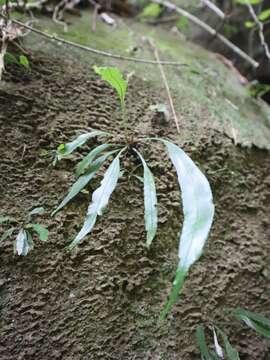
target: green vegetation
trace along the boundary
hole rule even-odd
[[[231,344],[229,340],[227,335],[221,329],[217,327],[211,327],[213,334],[213,350],[209,348],[207,344],[204,327],[202,325],[198,325],[196,331],[196,336],[200,351],[202,356],[202,360],[215,360],[224,359],[224,354],[226,354],[226,359],[231,360],[240,360],[239,354],[235,348]],[[246,325],[254,330],[259,334],[264,336],[270,339],[270,320],[259,314],[242,309],[237,309],[232,312],[232,315],[238,320],[243,321]],[[222,339],[223,347],[219,344],[218,337]]]
[[[47,241],[49,232],[48,232],[47,228],[38,223],[34,223],[30,222],[33,216],[37,215],[41,215],[44,213],[44,209],[41,206],[32,210],[27,216],[26,220],[24,224],[16,224],[16,220],[9,217],[0,217],[0,225],[9,228],[5,230],[0,239],[0,243],[11,237],[15,232],[17,233],[16,238],[14,242],[14,254],[26,256],[34,247],[33,234],[36,233],[38,237],[41,241],[45,242]],[[15,223],[15,226],[8,227],[10,223]]]
[[[145,225],[147,236],[146,245],[148,249],[156,235],[158,218],[156,188],[153,175],[143,156],[136,147],[136,142],[128,132],[128,119],[126,115],[125,98],[127,87],[127,82],[117,68],[94,67],[95,72],[112,87],[117,91],[120,102],[125,133],[125,142],[121,144],[114,141],[115,136],[101,131],[93,131],[79,136],[70,143],[60,145],[56,151],[56,159],[60,160],[71,154],[74,150],[86,143],[88,139],[96,136],[112,138],[113,142],[102,144],[90,151],[88,155],[81,160],[76,168],[77,181],[72,186],[67,195],[56,209],[51,213],[54,215],[79,193],[93,178],[109,157],[116,155],[105,173],[100,185],[92,195],[92,201],[89,205],[83,227],[68,247],[71,250],[80,243],[82,239],[92,231],[98,217],[102,215],[117,184],[120,174],[120,160],[123,155],[136,154],[143,166]],[[152,141],[157,141],[165,145],[171,160],[176,170],[181,191],[184,211],[184,221],[179,248],[179,263],[169,298],[159,318],[164,319],[176,301],[178,296],[182,289],[185,279],[192,264],[200,258],[212,224],[214,213],[214,208],[210,186],[206,178],[185,152],[176,145],[167,140],[159,138],[141,138],[140,142],[145,145]]]

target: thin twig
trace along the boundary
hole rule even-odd
[[[54,9],[52,18],[55,23],[63,26],[64,30],[64,32],[66,32],[68,31],[68,27],[65,21],[63,21],[59,19],[60,15],[59,16],[61,7],[64,7],[64,9],[67,5],[67,1],[69,0],[62,0],[56,5]]]
[[[152,0],[152,2],[156,3],[176,12],[183,16],[184,16],[197,25],[213,36],[215,36],[235,53],[255,68],[259,67],[259,63],[253,59],[247,54],[222,35],[219,33],[214,29],[198,18],[187,11],[166,0]]]
[[[161,63],[158,51],[152,39],[148,39],[148,41],[152,49],[153,49],[155,58],[158,64],[158,65],[161,75],[167,94],[170,106],[178,133],[180,133],[179,120],[178,122],[177,114],[176,114],[172,98],[170,90],[166,76]]]
[[[263,23],[259,20],[251,4],[246,1],[246,5],[249,11],[249,12],[258,28],[259,32],[259,36],[261,44],[264,49],[266,57],[267,57],[268,61],[270,61],[270,51],[268,46],[265,40],[264,33],[264,27]]]
[[[105,51],[99,50],[92,48],[76,43],[72,42],[44,32],[22,22],[17,20],[11,20],[11,22],[21,27],[29,30],[37,34],[50,40],[80,49],[89,52],[102,56],[127,61],[146,64],[159,65],[156,61],[145,59],[136,58],[123,56],[117,54],[113,54]],[[162,65],[181,66],[187,66],[189,65],[177,62],[169,61],[162,61],[160,62]],[[2,14],[0,14],[0,17],[7,18]]]
[[[204,4],[218,16],[222,19],[225,19],[226,16],[222,10],[213,3],[211,1],[207,0],[201,0]]]

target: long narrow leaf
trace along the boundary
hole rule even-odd
[[[64,144],[60,144],[57,149],[58,157],[58,159],[62,159],[61,158],[70,154],[76,149],[86,143],[89,139],[94,137],[97,136],[101,136],[108,135],[108,133],[101,131],[95,130],[97,131],[93,131],[83,134],[79,135],[78,137],[71,142]]]
[[[10,228],[3,233],[0,239],[0,243],[8,238],[12,236],[13,232],[17,229],[15,227],[11,227],[13,228]]]
[[[92,179],[108,157],[114,153],[114,151],[105,154],[94,161],[89,169],[84,175],[80,176],[77,180],[71,187],[68,194],[63,200],[57,208],[52,212],[51,216],[53,216],[60,210],[78,194],[90,181]]]
[[[214,211],[213,199],[211,189],[207,179],[199,169],[183,150],[174,144],[165,140],[159,139],[166,145],[169,155],[176,170],[181,190],[184,214],[184,219],[182,233],[180,238],[179,253],[179,263],[178,268],[169,299],[161,315],[161,320],[165,317],[175,303],[177,296],[180,292],[184,283],[184,279],[191,266],[201,255],[213,221]]]
[[[144,216],[145,220],[145,226],[147,233],[147,237],[146,246],[149,248],[156,234],[157,228],[158,217],[157,212],[157,200],[155,183],[154,178],[150,170],[141,154],[135,149],[136,152],[140,158],[142,162],[144,170],[144,202],[145,212]]]
[[[227,336],[224,332],[219,329],[218,328],[218,332],[221,336],[223,340],[227,356],[228,356],[228,360],[240,360],[239,355],[236,349],[234,349],[229,341],[228,337]]]
[[[92,201],[89,206],[86,219],[82,228],[70,245],[68,247],[70,250],[76,246],[86,235],[90,233],[95,224],[98,215],[102,215],[102,213],[109,201],[109,199],[117,184],[118,179],[120,175],[120,163],[119,159],[123,149],[119,153],[116,157],[112,162],[109,167],[105,173],[102,181],[100,187],[95,190],[92,196]]]
[[[270,338],[270,320],[259,314],[242,309],[237,309],[234,314],[237,319],[240,320],[244,321],[246,325],[258,332],[260,334],[268,338]]]
[[[222,347],[220,345],[218,341],[217,335],[215,330],[213,327],[214,343],[216,354],[220,357],[218,358],[224,359]]]
[[[81,160],[77,166],[76,171],[76,175],[79,176],[83,174],[86,168],[90,166],[93,161],[98,155],[109,147],[113,145],[109,144],[102,144],[93,149],[90,153]]]
[[[27,255],[29,251],[33,249],[33,241],[30,233],[27,231],[23,229],[21,229],[18,234],[15,241],[14,246],[15,253],[16,251],[18,255],[26,256]]]
[[[211,360],[211,358],[208,347],[207,346],[206,342],[204,329],[202,325],[198,325],[196,329],[196,336],[197,340],[200,350],[203,360]]]

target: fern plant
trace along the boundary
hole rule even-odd
[[[148,249],[156,235],[158,221],[157,198],[154,177],[143,156],[136,147],[136,143],[131,141],[128,132],[128,121],[126,112],[125,99],[128,83],[117,68],[95,66],[93,70],[117,92],[120,102],[123,126],[125,130],[125,139],[124,144],[115,145],[115,141],[107,141],[91,150],[78,164],[75,171],[77,178],[66,196],[52,214],[53,216],[74,198],[93,178],[108,158],[115,156],[106,171],[99,187],[93,192],[84,223],[80,231],[67,248],[71,250],[80,243],[83,238],[91,232],[99,216],[101,216],[109,201],[111,195],[115,189],[120,175],[120,160],[124,153],[136,153],[143,167],[144,199],[144,214],[146,234],[146,245]],[[186,153],[180,148],[168,140],[160,138],[143,138],[142,140],[147,145],[152,141],[158,141],[164,145],[176,170],[181,190],[184,213],[184,220],[182,233],[180,238],[179,253],[179,263],[169,298],[160,316],[163,320],[176,301],[177,297],[181,290],[186,276],[192,264],[200,257],[212,223],[214,214],[214,208],[211,189],[207,179]],[[102,137],[113,140],[116,135],[97,130],[93,130],[79,136],[74,140],[65,144],[60,144],[55,152],[57,161],[65,158],[93,137]]]
[[[49,232],[48,232],[47,228],[42,225],[38,223],[31,223],[32,218],[36,215],[41,215],[44,213],[44,209],[42,207],[38,207],[29,212],[27,216],[26,220],[24,224],[18,224],[14,226],[9,227],[10,223],[14,223],[16,224],[15,220],[9,217],[4,216],[0,217],[0,225],[7,228],[3,233],[0,239],[0,243],[13,236],[16,231],[17,235],[13,244],[14,250],[14,254],[25,256],[34,248],[33,235],[35,232],[39,239],[44,242],[47,241]]]

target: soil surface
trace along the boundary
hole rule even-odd
[[[117,99],[113,92],[89,70],[69,61],[61,62],[51,58],[40,57],[32,62],[31,72],[27,73],[13,66],[8,72],[0,89],[1,110],[0,115],[0,203],[1,215],[9,215],[22,222],[28,211],[37,206],[45,206],[47,215],[39,221],[48,224],[50,236],[46,245],[35,238],[35,249],[26,257],[13,256],[12,241],[2,242],[0,252],[0,333],[0,360],[41,360],[54,359],[77,360],[129,360],[138,359],[191,360],[200,358],[194,335],[197,324],[218,325],[225,330],[240,354],[241,360],[269,359],[270,353],[269,343],[241,324],[225,315],[224,309],[240,307],[270,315],[269,294],[270,266],[269,262],[270,164],[269,152],[253,147],[249,149],[235,146],[229,138],[206,124],[203,131],[194,125],[191,140],[177,135],[173,123],[156,118],[149,109],[150,105],[160,101],[160,94],[144,81],[132,77],[128,93],[128,109],[132,131],[137,135],[157,135],[169,138],[185,149],[207,175],[213,189],[216,212],[214,224],[203,256],[193,267],[187,280],[182,295],[165,322],[159,324],[157,319],[168,294],[177,264],[178,238],[182,223],[182,212],[176,175],[161,144],[140,145],[140,150],[148,161],[156,179],[159,208],[159,230],[150,250],[146,250],[143,211],[143,186],[131,173],[138,161],[131,155],[122,161],[125,171],[110,201],[107,213],[99,219],[92,233],[71,253],[65,252],[65,247],[80,229],[92,191],[98,186],[101,176],[94,180],[88,188],[90,194],[82,193],[52,220],[50,213],[63,197],[74,180],[73,169],[79,158],[98,142],[93,140],[69,159],[61,161],[54,170],[49,168],[49,161],[43,154],[91,128],[121,133]],[[141,176],[141,168],[136,173]]]

